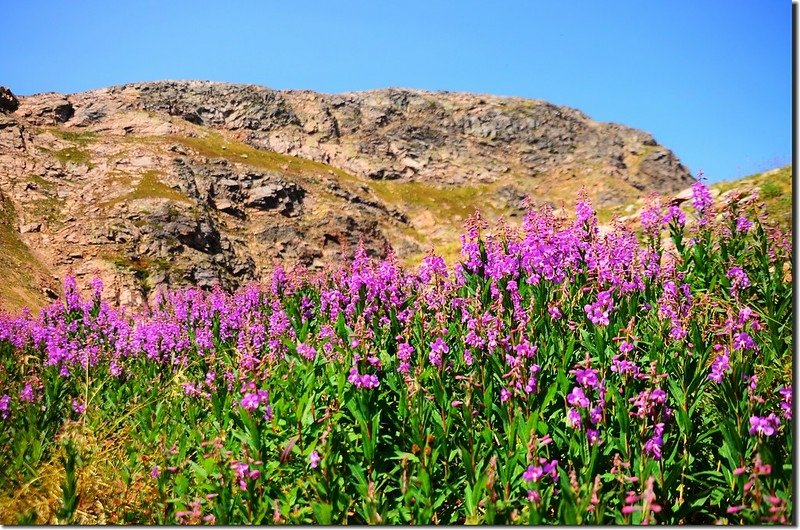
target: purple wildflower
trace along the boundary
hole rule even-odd
[[[750,286],[750,281],[745,271],[741,267],[733,266],[727,271],[726,275],[731,281],[731,293],[737,298],[740,291]]]
[[[313,361],[317,355],[317,351],[312,347],[303,343],[299,343],[297,347],[297,351],[299,355],[300,355],[305,359],[309,361]]]
[[[579,407],[580,408],[588,408],[590,405],[590,400],[586,396],[582,388],[575,386],[572,391],[567,397],[567,401],[570,405]]]
[[[0,415],[4,420],[8,418],[9,414],[9,405],[11,399],[9,395],[5,394],[0,399]]]
[[[429,355],[429,359],[432,365],[439,367],[443,366],[442,365],[442,359],[443,355],[449,352],[449,346],[443,341],[441,337],[437,337],[437,339],[430,345],[431,349]]]
[[[590,445],[598,445],[602,443],[599,430],[592,428],[587,429],[587,438]]]
[[[529,465],[525,472],[523,472],[523,479],[529,482],[538,482],[543,475],[543,467],[537,466]]]
[[[590,368],[582,369],[579,368],[571,372],[576,375],[576,379],[582,386],[590,388],[595,388],[599,386],[599,382],[598,380],[596,371]]]
[[[84,414],[86,410],[86,404],[79,399],[73,399],[72,404],[72,408],[75,413],[80,414]]]
[[[21,401],[26,402],[34,402],[34,394],[32,385],[28,382],[20,392],[20,397]]]
[[[768,417],[751,416],[750,421],[749,435],[759,435],[772,436],[779,425],[780,421],[774,413],[771,413]]]
[[[259,407],[259,399],[257,393],[248,393],[243,396],[241,403],[241,407],[247,410],[253,411]]]
[[[577,410],[573,408],[569,408],[567,415],[567,422],[569,426],[576,429],[580,427],[581,423],[581,415]]]
[[[783,417],[788,420],[792,419],[793,410],[792,405],[792,389],[790,385],[786,387],[782,388],[778,391],[782,398],[780,405],[783,412]]]
[[[730,357],[725,351],[717,356],[712,365],[708,378],[718,384],[721,382],[725,373],[730,370]]]
[[[709,208],[713,206],[713,198],[707,186],[698,180],[692,186],[692,205],[699,214],[703,215]]]
[[[745,233],[752,227],[752,223],[746,218],[742,216],[739,216],[736,221],[736,230],[741,233]]]

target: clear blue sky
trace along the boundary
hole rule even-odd
[[[787,0],[574,1],[546,0],[509,2],[432,1],[137,1],[107,0],[66,2],[26,0],[4,3],[1,39],[0,83],[23,95],[47,91],[72,92],[136,81],[166,79],[204,79],[333,92],[395,87],[464,91],[539,98],[580,109],[595,119],[621,123],[650,131],[659,142],[672,149],[693,172],[703,169],[710,181],[739,176],[791,162],[791,3]]]

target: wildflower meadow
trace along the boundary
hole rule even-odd
[[[476,215],[467,221],[460,260],[453,268],[431,253],[415,271],[402,266],[393,255],[376,262],[359,249],[351,262],[321,273],[277,268],[268,284],[252,284],[234,293],[188,288],[160,292],[150,305],[136,313],[108,306],[95,279],[93,296],[81,297],[74,278],[66,278],[63,298],[38,314],[3,315],[0,326],[0,523],[80,522],[101,511],[107,522],[150,524],[455,524],[614,524],[793,523],[792,261],[787,237],[765,220],[754,197],[717,206],[705,185],[696,182],[690,208],[650,201],[635,231],[618,223],[603,231],[589,202],[582,199],[569,219],[545,207],[528,212],[521,227],[489,226]]]

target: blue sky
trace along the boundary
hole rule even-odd
[[[49,91],[72,92],[135,81],[165,79],[204,79],[333,92],[393,87],[464,91],[538,98],[580,109],[596,120],[617,122],[646,130],[675,152],[694,173],[702,169],[710,181],[740,176],[791,162],[791,2],[783,0],[557,1],[318,1],[107,1],[49,2],[32,0],[7,3],[2,10],[5,18],[0,38],[0,82],[20,95]]]

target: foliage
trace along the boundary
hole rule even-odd
[[[151,524],[236,523],[487,523],[785,523],[793,521],[792,298],[790,249],[779,231],[747,216],[748,205],[732,204],[718,214],[706,187],[696,184],[690,223],[679,209],[652,204],[642,213],[642,239],[621,227],[601,235],[591,205],[579,201],[575,221],[555,217],[549,209],[529,212],[520,231],[501,225],[491,232],[478,215],[468,220],[460,264],[449,271],[440,257],[429,255],[415,272],[402,269],[393,256],[378,264],[359,251],[350,266],[322,274],[276,270],[270,285],[251,285],[233,294],[195,289],[162,292],[154,305],[132,315],[101,302],[102,284],[96,279],[92,299],[81,299],[73,278],[66,279],[64,300],[40,313],[5,317],[0,324],[0,418],[0,487],[5,492],[34,477],[76,421],[92,432],[124,432],[128,459],[120,462],[114,478],[131,485],[144,481],[153,488],[149,508],[124,516],[126,521]],[[67,473],[63,504],[89,502]],[[7,521],[25,520],[25,514],[4,514]]]

